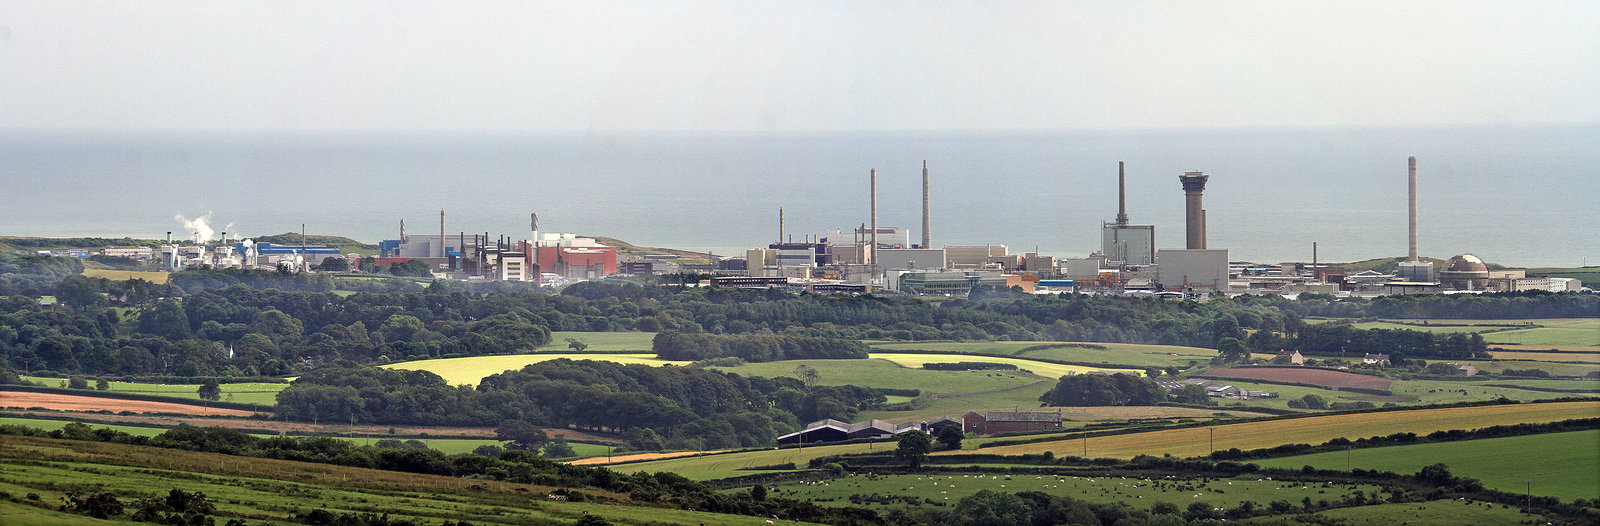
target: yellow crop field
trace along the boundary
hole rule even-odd
[[[474,385],[484,377],[510,370],[520,369],[527,365],[555,359],[589,360],[608,361],[626,364],[669,365],[685,365],[691,362],[661,360],[648,353],[564,353],[557,354],[501,355],[435,359],[395,363],[382,366],[391,369],[426,370],[439,375],[452,385]]]
[[[803,469],[811,459],[830,455],[864,453],[875,451],[893,451],[897,443],[891,439],[879,442],[868,444],[854,444],[766,450],[679,458],[611,466],[611,469],[622,472],[653,472],[668,471],[696,480],[703,480],[761,473],[747,468],[782,464],[792,462]]]
[[[1081,374],[1092,371],[1111,371],[1142,375],[1142,371],[1133,369],[1113,369],[1057,364],[1018,358],[970,355],[920,354],[904,354],[870,353],[871,358],[887,360],[906,367],[919,368],[926,363],[943,363],[967,361],[1010,364],[1048,378],[1057,378],[1071,374]]]
[[[157,284],[165,284],[170,277],[170,273],[154,271],[135,271],[85,268],[82,273],[85,277],[103,278],[115,281],[124,281],[132,279],[142,279]]]
[[[1442,430],[1467,429],[1523,423],[1541,423],[1600,416],[1600,401],[1572,402],[1445,408],[1320,416],[1285,420],[1252,422],[1091,438],[1087,440],[1087,456],[1093,457],[1130,458],[1141,454],[1189,457],[1209,454],[1214,430],[1215,449],[1237,448],[1247,450],[1296,443],[1318,444],[1340,437],[1353,439],[1407,432],[1424,434]],[[1085,442],[1082,438],[981,449],[982,453],[1007,455],[1034,454],[1050,451],[1059,456],[1085,454]]]

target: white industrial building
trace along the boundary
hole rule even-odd
[[[933,270],[945,268],[946,262],[946,251],[942,249],[882,249],[878,251],[879,266],[884,270],[910,270],[914,269]]]
[[[1230,290],[1229,281],[1229,266],[1228,251],[1224,249],[1163,249],[1158,252],[1157,281],[1167,290],[1219,291],[1226,292]]]

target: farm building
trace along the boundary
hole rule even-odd
[[[1278,361],[1290,363],[1297,365],[1303,365],[1305,360],[1304,356],[1297,350],[1292,351],[1280,351],[1273,361]]]
[[[990,412],[981,414],[970,411],[963,416],[963,431],[984,435],[996,433],[1061,429],[1062,418],[1059,412]]]
[[[874,419],[853,423],[849,423],[832,419],[824,419],[809,424],[800,431],[776,437],[779,446],[806,443],[833,442],[865,438],[888,438],[907,431],[921,429],[918,424],[910,423],[897,425]]]
[[[1385,354],[1378,354],[1368,353],[1364,355],[1362,364],[1381,365],[1388,365],[1390,362],[1389,355]]]

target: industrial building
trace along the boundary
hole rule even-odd
[[[947,258],[945,249],[911,249],[907,248],[891,249],[886,249],[879,250],[879,266],[884,270],[912,270],[916,269],[931,270],[946,268]]]
[[[1149,265],[1155,263],[1154,225],[1130,225],[1126,207],[1125,176],[1124,163],[1119,160],[1119,182],[1118,197],[1119,211],[1114,222],[1102,222],[1102,245],[1101,254],[1118,265]]]
[[[1007,287],[1006,277],[997,271],[965,270],[948,270],[946,271],[908,271],[895,273],[894,290],[910,294],[966,296],[975,288],[984,286]]]

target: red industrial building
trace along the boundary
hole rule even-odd
[[[541,246],[536,248],[535,263],[542,272],[554,273],[566,278],[575,279],[593,279],[617,273],[618,267],[617,248],[597,245],[595,246]]]

